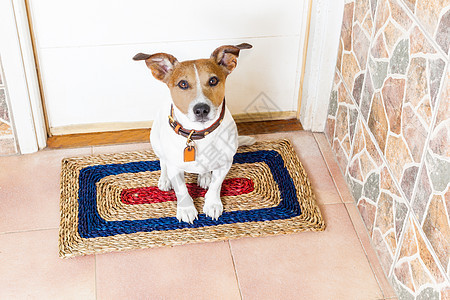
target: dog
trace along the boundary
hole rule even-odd
[[[243,43],[235,46],[229,45],[222,46],[214,50],[209,59],[201,59],[179,62],[174,56],[164,53],[149,54],[139,53],[132,58],[137,61],[144,60],[154,77],[167,85],[171,94],[172,102],[161,105],[160,113],[154,121],[150,134],[150,141],[155,154],[160,158],[161,173],[158,184],[159,189],[163,191],[174,189],[177,200],[177,208],[176,217],[181,222],[193,223],[199,217],[193,201],[189,194],[185,183],[184,172],[199,174],[197,184],[201,187],[207,189],[203,210],[206,215],[216,221],[223,214],[223,207],[220,197],[221,185],[231,167],[238,146],[254,144],[254,139],[250,137],[238,137],[236,124],[225,104],[225,83],[228,75],[235,69],[240,50],[253,48],[250,44]]]

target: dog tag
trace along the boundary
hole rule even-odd
[[[187,146],[184,150],[184,162],[190,162],[195,161],[195,147],[193,146]]]

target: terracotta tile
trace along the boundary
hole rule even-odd
[[[316,139],[319,146],[325,162],[340,196],[344,203],[353,203],[354,201],[347,184],[345,179],[338,165],[332,150],[326,139],[325,135],[320,133],[313,133]]]
[[[0,196],[0,232],[8,232],[49,228],[58,228],[60,216],[59,214],[60,180],[61,160],[65,157],[88,155],[92,152],[90,148],[80,148],[82,149],[58,150],[45,150],[32,154],[18,156],[0,157]]]
[[[334,205],[326,205],[321,208],[327,224],[326,232],[307,232],[282,236],[259,238],[248,238],[230,241],[232,251],[243,298],[256,299],[279,299],[296,298],[300,295],[306,299],[379,299],[383,296],[365,254],[357,237],[350,219],[343,203]]]
[[[319,149],[319,147],[314,137],[313,133],[305,131],[300,131],[296,132],[289,132],[269,134],[257,135],[253,136],[259,141],[269,140],[273,140],[285,138],[289,139],[293,144],[295,150],[306,172],[311,183],[311,185],[319,203],[324,204],[339,203],[341,202],[337,191],[330,173]]]
[[[240,299],[239,289],[228,242],[214,242],[216,243],[193,244],[173,247],[131,251],[120,253],[112,253],[96,256],[97,284],[97,295],[99,299],[209,299]]]
[[[266,134],[253,135],[257,141],[262,141],[282,139],[289,139],[292,143],[295,150],[300,159],[308,157],[321,157],[320,151],[312,133],[308,131],[293,131],[291,132],[285,132]]]
[[[7,299],[95,299],[95,261],[93,256],[81,257],[65,260],[58,257],[58,230],[53,230],[33,231],[0,235],[0,298]]]

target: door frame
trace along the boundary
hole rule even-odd
[[[17,140],[21,154],[35,152],[45,147],[49,133],[48,124],[44,110],[42,89],[40,83],[37,55],[35,51],[31,20],[28,8],[28,0],[1,1],[0,8],[0,16],[3,34],[2,39],[9,42],[0,43],[0,52],[10,97],[11,109],[11,113],[16,130]],[[307,9],[303,16],[302,28],[305,28],[300,41],[304,46],[299,56],[300,70],[301,74],[298,74],[299,81],[298,104],[296,116],[301,122],[305,130],[317,131],[322,132],[325,127],[329,98],[331,90],[335,67],[339,36],[341,26],[344,0],[309,0]]]
[[[10,111],[11,118],[15,129],[16,141],[21,154],[32,153],[38,151],[46,146],[47,135],[38,79],[37,76],[27,14],[24,0],[12,0],[8,1],[0,1],[0,52],[5,80],[9,97]]]

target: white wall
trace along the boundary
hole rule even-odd
[[[30,5],[37,45],[49,122],[52,128],[78,124],[149,121],[155,118],[155,109],[161,101],[169,101],[168,89],[161,83],[156,81],[142,62],[135,62],[130,59],[138,52],[168,52],[182,60],[208,57],[215,48],[224,44],[237,44],[245,41],[253,44],[254,49],[242,51],[237,68],[227,82],[227,103],[233,114],[257,111],[256,107],[245,110],[262,91],[274,102],[280,111],[296,111],[301,63],[302,41],[305,30],[303,17],[307,8],[307,2],[292,0],[270,1],[246,1],[230,0],[225,3],[202,0],[193,2],[175,0],[165,1],[150,1],[142,0],[122,1],[100,0],[96,1],[84,0],[77,1],[31,0]]]

